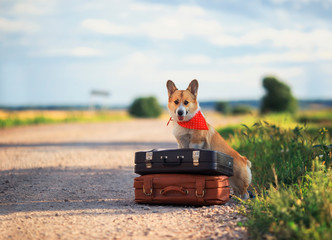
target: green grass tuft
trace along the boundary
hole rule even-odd
[[[276,184],[274,172],[275,171],[279,184],[291,185],[297,183],[298,178],[304,175],[307,171],[311,169],[312,161],[316,156],[320,156],[320,162],[325,161],[327,165],[331,164],[331,158],[326,154],[330,151],[330,147],[326,142],[329,138],[328,131],[321,132],[317,131],[314,135],[309,133],[307,128],[298,126],[292,129],[283,129],[278,126],[270,124],[266,122],[256,122],[252,128],[247,127],[242,131],[242,135],[239,136],[241,143],[238,150],[249,158],[253,164],[252,168],[253,174],[253,184],[260,187],[267,188],[272,183]]]
[[[268,192],[262,196],[257,196],[255,200],[250,200],[245,203],[248,207],[248,215],[249,219],[246,223],[251,239],[299,239],[303,240],[322,239],[332,239],[332,171],[324,166],[317,162],[313,165],[314,171],[306,173],[299,181],[299,183],[279,189],[272,186]]]

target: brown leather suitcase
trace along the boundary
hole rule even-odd
[[[227,176],[210,176],[194,174],[152,174],[136,177],[134,181],[135,195],[135,201],[139,203],[158,204],[195,205],[211,205],[224,204],[228,202],[230,193],[229,180]]]

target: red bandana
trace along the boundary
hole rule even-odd
[[[176,122],[181,126],[185,128],[191,129],[202,130],[208,130],[208,127],[205,119],[201,112],[202,111],[198,111],[196,115],[191,119],[189,121],[183,122],[178,122],[180,121]],[[168,120],[171,121],[171,120],[172,119]]]

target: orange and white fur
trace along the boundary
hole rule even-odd
[[[230,179],[230,184],[233,190],[234,194],[243,199],[247,199],[249,195],[247,191],[252,177],[250,167],[251,167],[251,163],[246,157],[242,156],[230,146],[227,143],[219,133],[209,124],[207,124],[209,130],[200,130],[184,128],[178,124],[178,122],[187,121],[194,117],[196,113],[200,110],[199,104],[197,100],[198,81],[193,79],[186,90],[178,90],[174,83],[170,80],[167,81],[168,98],[168,108],[174,124],[173,133],[177,140],[179,148],[195,148],[219,151],[232,156],[234,161],[233,170],[233,175]]]

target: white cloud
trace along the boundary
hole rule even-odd
[[[132,32],[135,31],[133,28],[127,26],[123,26],[112,23],[106,20],[100,19],[85,19],[81,24],[83,27],[89,30],[103,34],[112,35],[118,35],[127,34]]]
[[[332,1],[332,0],[295,0],[297,1],[291,0],[268,0],[271,2],[277,4],[291,3],[299,5],[302,5],[312,3],[321,3],[323,4],[330,3],[331,5]]]
[[[86,57],[99,56],[103,55],[103,52],[98,49],[91,48],[85,47],[76,47],[72,48],[60,48],[50,49],[42,51],[41,55],[46,56],[67,56]]]
[[[163,11],[163,10],[165,7],[165,5],[157,4],[148,4],[138,3],[134,3],[130,5],[129,8],[131,11],[135,11],[150,12],[158,12]]]
[[[26,33],[34,33],[38,31],[39,31],[40,28],[39,25],[32,22],[27,21],[13,20],[15,21],[8,20],[4,18],[0,18],[0,31],[10,33],[15,33],[19,32]]]
[[[254,54],[250,55],[233,57],[218,59],[217,61],[220,65],[226,62],[229,64],[236,64],[259,65],[265,65],[273,63],[295,63],[312,62],[322,60],[332,60],[332,52],[326,52],[304,51],[296,51],[290,50],[292,51],[287,51],[279,53],[278,52],[270,53]]]
[[[55,0],[23,0],[25,1],[19,0],[1,0],[0,3],[0,16],[8,16],[12,18],[33,17],[38,17],[56,13],[58,11],[59,1]]]
[[[162,58],[152,53],[146,52],[137,51],[127,56],[120,61],[119,62],[120,67],[116,70],[121,78],[125,78],[134,79],[141,78],[142,81],[154,81],[158,73],[158,67],[162,60]]]
[[[328,75],[331,75],[332,77],[332,63],[328,63],[330,64],[322,64],[321,69],[322,67],[323,72]],[[332,81],[330,81],[331,82],[332,84]]]
[[[10,11],[13,14],[21,16],[24,15],[42,15],[49,14],[55,11],[55,3],[57,3],[53,0],[25,0],[24,2],[20,2],[16,3]]]
[[[111,35],[136,35],[149,37],[155,39],[178,40],[182,40],[186,37],[191,36],[202,36],[205,38],[213,35],[217,32],[221,31],[221,25],[214,19],[206,15],[208,12],[202,8],[195,6],[166,7],[161,8],[160,5],[150,7],[146,5],[138,4],[140,5],[135,4],[131,9],[133,11],[133,15],[138,13],[143,14],[148,14],[152,12],[153,20],[141,21],[137,20],[133,17],[133,21],[126,25],[104,19],[86,19],[82,21],[81,26],[91,31]],[[128,15],[132,15],[130,12]]]
[[[294,49],[313,48],[327,48],[332,49],[331,43],[332,39],[332,31],[327,29],[318,29],[311,31],[306,32],[293,30],[273,30],[269,30],[270,34],[265,34],[267,35],[262,34],[263,39],[272,41],[274,46],[279,47],[286,47]],[[256,33],[260,34],[259,32]]]
[[[187,81],[194,78],[211,83],[233,83],[242,84],[239,87],[243,88],[245,86],[254,85],[261,80],[263,76],[268,75],[276,75],[286,79],[293,78],[299,76],[303,73],[303,69],[298,67],[284,68],[277,68],[254,66],[255,67],[242,68],[238,66],[238,71],[227,72],[222,70],[202,70],[192,71],[188,70],[174,71],[165,71],[164,73],[171,76],[175,79],[179,79],[185,81]],[[235,70],[236,66],[233,66],[234,70]]]
[[[266,42],[276,47],[299,48],[325,47],[329,47],[331,46],[330,42],[332,41],[332,31],[327,29],[319,29],[311,31],[305,32],[300,31],[296,30],[287,29],[279,30],[271,28],[262,28],[260,29],[254,30],[246,33],[241,36],[223,35],[218,36],[215,38],[211,39],[211,43],[222,46],[230,46],[253,45],[257,45]]]
[[[77,47],[69,50],[69,54],[73,55],[74,56],[101,56],[103,52],[97,49],[85,47]]]
[[[203,65],[210,64],[211,62],[211,58],[207,56],[201,55],[192,55],[190,56],[184,57],[183,60],[184,63],[195,65]]]
[[[258,46],[263,45],[278,48],[286,48],[292,51],[283,55],[268,56],[282,62],[283,57],[290,57],[290,61],[309,61],[309,58],[322,59],[329,59],[332,52],[332,30],[325,28],[315,29],[307,31],[291,28],[278,29],[270,27],[250,28],[242,28],[242,32],[234,31],[238,23],[232,23],[233,29],[219,21],[215,12],[195,6],[168,6],[148,4],[131,4],[129,8],[128,16],[134,16],[119,24],[117,20],[95,19],[86,19],[80,24],[84,28],[94,32],[110,35],[120,35],[129,37],[136,36],[147,37],[153,39],[175,40],[182,41],[188,40],[192,37],[197,37],[205,40],[213,45],[225,47],[232,46],[238,47],[247,46]],[[144,14],[149,16],[148,20],[138,17],[134,14]],[[287,12],[279,10],[285,18],[288,18]],[[263,56],[258,56],[258,58],[263,58]],[[188,58],[184,60],[188,63]],[[295,49],[299,52],[294,53]]]
[[[253,45],[258,46],[262,44],[269,45],[276,48],[284,49],[282,54],[277,52],[273,53],[257,54],[253,56],[237,57],[237,59],[231,59],[232,62],[252,63],[252,61],[257,61],[262,63],[267,62],[305,62],[321,60],[332,60],[332,30],[321,29],[305,32],[294,30],[259,29],[254,31],[249,32],[242,36],[236,37],[225,35],[211,40],[211,43],[222,46],[240,46]]]
[[[192,5],[181,5],[183,6],[179,6],[177,10],[178,12],[178,14],[186,16],[206,16],[207,12],[206,10],[200,7]]]

